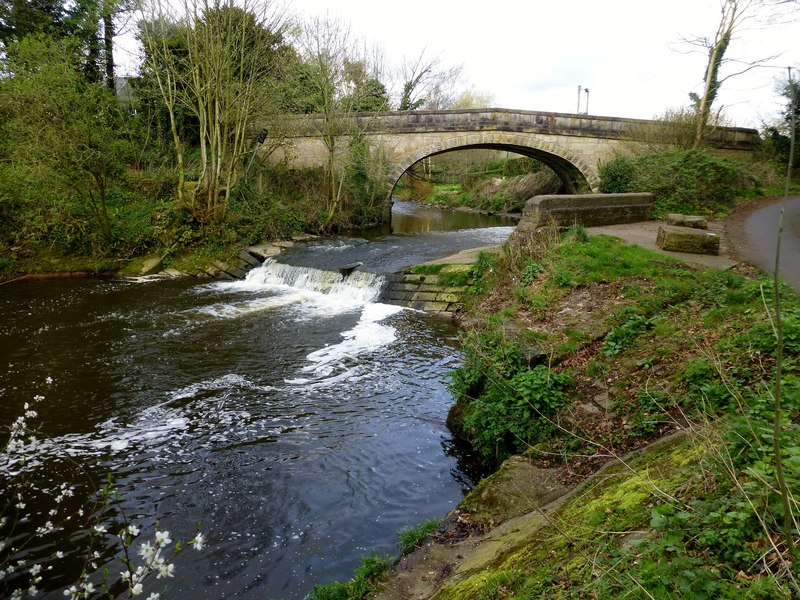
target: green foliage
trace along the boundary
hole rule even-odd
[[[634,339],[652,327],[652,322],[647,318],[638,314],[632,316],[623,323],[611,330],[604,340],[603,347],[603,353],[607,356],[613,356],[619,354],[625,350],[630,346]]]
[[[411,272],[415,274],[432,275],[438,275],[441,271],[446,265],[442,264],[418,264],[411,267]]]
[[[650,192],[654,197],[653,217],[660,218],[671,212],[714,215],[725,214],[734,204],[736,200],[753,195],[754,183],[744,168],[733,160],[704,149],[689,150],[669,150],[634,158],[618,157],[600,167],[600,190],[605,193]]]
[[[332,582],[328,584],[315,586],[306,598],[310,600],[366,600],[375,591],[377,582],[390,569],[390,562],[387,557],[371,554],[361,559],[361,564],[356,570],[352,579],[347,582]]]
[[[545,268],[539,263],[528,259],[528,260],[523,268],[521,273],[520,284],[526,287],[530,285]]]
[[[625,156],[620,156],[600,165],[599,170],[600,179],[599,190],[602,193],[626,193],[634,191],[642,191],[634,189],[635,183],[636,167],[633,159]]]
[[[473,446],[487,462],[498,462],[551,434],[554,428],[549,420],[567,400],[566,389],[572,384],[569,374],[556,374],[544,365],[528,367],[519,348],[495,333],[469,334],[464,340],[464,365],[451,373],[450,389],[459,401],[467,404],[463,423]]]
[[[398,531],[398,539],[401,549],[401,555],[403,556],[411,552],[422,545],[426,538],[438,528],[440,521],[434,518],[432,518],[413,526],[408,526],[404,527]]]

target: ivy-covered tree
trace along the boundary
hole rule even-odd
[[[404,58],[397,75],[402,88],[397,110],[440,109],[452,108],[456,100],[453,86],[460,76],[463,66],[459,65],[445,68],[441,57],[429,58],[424,49],[419,55],[413,58]]]
[[[34,2],[27,0],[0,0],[0,43],[5,48],[27,36],[36,34],[57,35],[63,35],[67,13],[62,0],[38,0]]]
[[[359,121],[357,114],[366,108],[385,107],[385,89],[380,83],[378,66],[367,57],[347,26],[341,22],[330,18],[315,18],[307,22],[300,39],[300,54],[308,65],[307,80],[308,100],[315,116],[314,122],[327,152],[325,214],[322,224],[323,229],[328,227],[339,211],[345,196],[346,173],[349,166],[344,158],[348,149],[341,143],[347,139],[350,151],[355,150],[360,162],[368,157],[360,143],[354,143],[361,135],[364,121]],[[367,167],[362,161],[361,171]]]

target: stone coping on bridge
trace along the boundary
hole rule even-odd
[[[560,135],[586,136],[617,139],[626,138],[637,139],[643,128],[667,127],[663,121],[599,115],[499,108],[472,108],[467,109],[397,111],[377,113],[356,113],[352,116],[358,120],[362,131],[380,133],[401,132],[405,133],[443,131],[470,131],[493,130],[540,133],[556,133]],[[760,142],[759,133],[756,129],[740,127],[718,127],[709,133],[709,144],[718,148],[753,150]],[[308,115],[301,118],[308,123],[308,131],[300,128],[295,135],[318,135],[319,129],[310,124],[322,118],[316,115]]]

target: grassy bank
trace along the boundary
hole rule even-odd
[[[772,283],[746,267],[724,272],[700,270],[605,236],[590,237],[580,227],[565,234],[542,230],[529,239],[516,239],[484,274],[484,293],[471,306],[473,319],[464,334],[465,362],[453,375],[452,388],[458,399],[450,415],[450,426],[473,445],[488,462],[498,465],[518,454],[566,486],[575,485],[606,463],[616,467],[544,518],[535,510],[525,536],[499,536],[504,551],[481,562],[480,576],[466,568],[445,582],[441,597],[509,598],[572,597],[621,598],[790,597],[797,589],[795,564],[784,543],[784,506],[777,480],[773,438],[776,352]],[[783,426],[779,445],[788,484],[788,505],[793,512],[800,481],[800,429],[795,423],[800,403],[800,300],[783,286],[784,324]],[[493,509],[491,478],[461,506],[474,519],[491,519],[491,527],[513,516]],[[680,442],[626,464],[617,459],[677,431],[689,433]]]

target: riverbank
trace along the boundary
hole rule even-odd
[[[451,429],[483,450],[486,460],[498,460],[499,469],[466,497],[419,550],[397,562],[375,597],[383,599],[439,598],[640,597],[681,594],[696,597],[748,594],[755,598],[789,597],[794,578],[783,550],[774,483],[774,455],[750,434],[772,426],[769,391],[775,368],[775,343],[763,302],[770,306],[770,283],[755,270],[735,260],[730,243],[716,266],[682,261],[614,240],[601,230],[560,239],[549,233],[505,247],[482,283],[486,291],[469,306],[465,326],[465,364],[456,373],[453,387],[459,399],[450,416]],[[798,344],[788,343],[784,349],[789,360],[784,377],[786,400],[795,406]],[[565,399],[550,392],[547,385],[531,388],[535,372],[570,377]],[[799,334],[797,296],[784,288],[785,327]],[[788,456],[799,447],[791,424],[784,445]],[[792,499],[800,489],[793,469],[788,492]],[[760,468],[761,481],[744,475]]]

